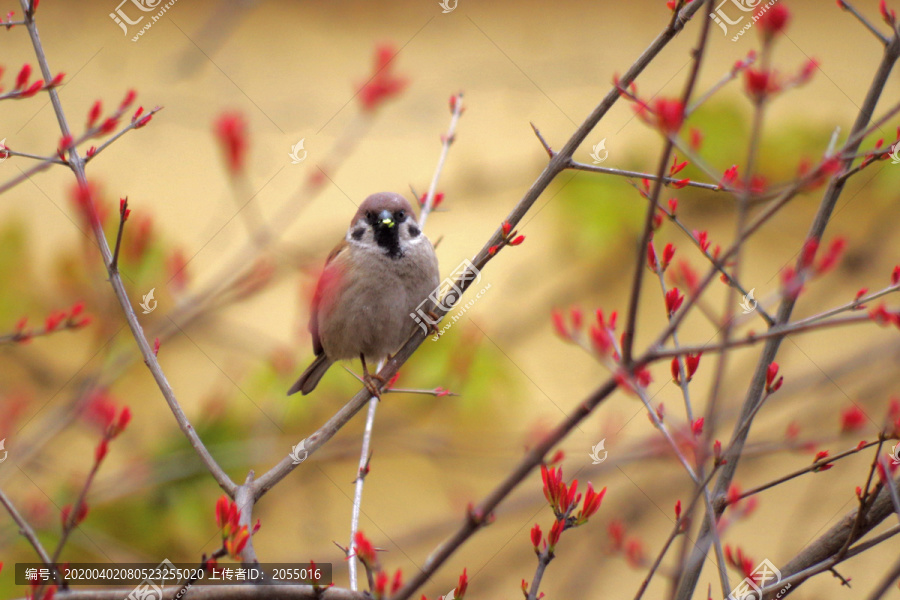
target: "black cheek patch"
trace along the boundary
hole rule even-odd
[[[355,240],[361,240],[365,233],[365,228],[359,227],[352,232],[351,237]]]
[[[410,237],[414,238],[420,235],[421,232],[419,228],[414,225],[409,225],[408,230]]]

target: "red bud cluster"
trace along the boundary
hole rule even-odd
[[[392,71],[393,61],[397,53],[391,45],[382,45],[376,48],[373,68],[373,72],[368,81],[362,85],[358,95],[362,104],[364,112],[372,112],[389,99],[397,95],[404,90],[408,83],[405,78],[395,76]]]
[[[501,225],[501,239],[499,244],[491,246],[488,252],[490,256],[494,256],[501,249],[506,246],[517,246],[524,242],[526,236],[522,235],[517,235],[518,231],[512,229],[512,225],[507,221],[504,221]]]
[[[684,368],[687,382],[691,381],[699,366],[701,355],[702,357],[702,352],[684,355]],[[681,384],[681,370],[678,357],[674,357],[671,362],[671,371],[674,382],[679,385]]]
[[[615,518],[608,526],[608,535],[612,543],[612,551],[616,553],[622,553],[631,568],[640,568],[644,565],[645,559],[643,545],[640,539],[636,537],[628,537],[623,522]]]
[[[724,551],[726,563],[734,568],[746,578],[752,578],[756,562],[748,556],[744,554],[742,550],[738,547],[735,553],[729,545],[725,545]]]
[[[444,192],[437,192],[433,197],[431,209],[437,209],[444,200]],[[420,207],[424,207],[427,199],[427,193],[421,196],[418,200]]]
[[[859,406],[854,404],[841,411],[840,420],[842,433],[857,431],[863,428],[869,419]]]
[[[223,545],[228,555],[235,560],[241,560],[241,554],[250,537],[247,525],[240,525],[241,512],[238,508],[236,503],[223,494],[218,500],[215,507],[216,524],[221,530]],[[254,530],[258,530],[258,523]]]
[[[828,450],[818,451],[814,458],[813,463],[817,463],[827,458],[830,454]],[[819,472],[826,471],[832,468],[835,465],[826,462],[825,464],[818,466],[813,469],[813,472]]]

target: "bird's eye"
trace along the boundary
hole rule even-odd
[[[398,222],[402,222],[405,217],[405,211],[401,210],[395,213],[395,220]]]

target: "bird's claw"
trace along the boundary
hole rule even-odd
[[[386,380],[378,374],[368,374],[368,372],[364,378],[364,384],[366,388],[372,396],[377,397],[380,401],[381,397],[381,392],[375,382],[377,380],[382,386],[386,384]]]

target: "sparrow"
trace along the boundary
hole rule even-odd
[[[381,378],[368,372],[366,363],[377,363],[399,349],[418,326],[412,315],[439,285],[438,261],[432,244],[419,227],[410,203],[400,194],[384,192],[371,195],[360,205],[344,238],[329,255],[313,296],[309,326],[316,358],[289,390],[288,396],[300,391],[304,396],[313,391],[326,371],[335,361],[361,358],[366,386],[376,396],[378,391],[372,380]],[[431,311],[435,305],[432,301],[424,306],[425,311]]]

